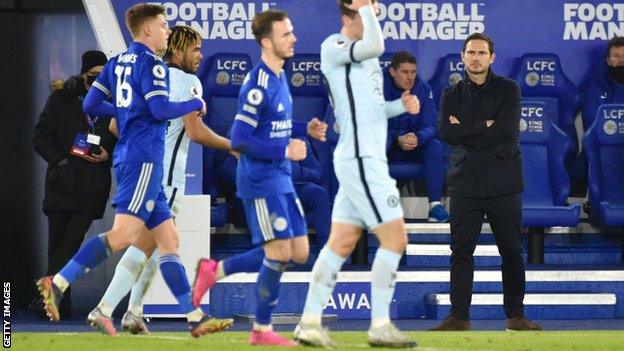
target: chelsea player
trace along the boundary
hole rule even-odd
[[[334,153],[334,167],[339,184],[332,215],[332,228],[328,242],[321,251],[312,271],[312,277],[301,321],[294,333],[295,339],[308,345],[330,347],[335,345],[321,324],[322,312],[335,286],[338,273],[347,257],[351,254],[364,229],[370,229],[375,233],[380,243],[371,268],[371,325],[368,331],[368,343],[373,346],[396,347],[414,347],[416,343],[400,332],[390,320],[389,313],[398,265],[407,243],[407,235],[395,181],[389,175],[386,154],[387,119],[404,113],[417,114],[420,108],[418,99],[405,90],[400,99],[386,103],[383,93],[383,77],[377,57],[385,51],[382,31],[376,15],[379,10],[376,0],[338,0],[342,24],[341,32],[331,35],[321,44],[321,69],[328,82],[337,124],[342,132]]]
[[[262,54],[260,62],[250,71],[239,93],[239,104],[231,132],[232,147],[242,153],[237,168],[237,196],[242,199],[253,243],[261,245],[263,252],[258,249],[250,250],[256,259],[264,256],[256,284],[256,308],[255,320],[249,341],[251,345],[296,346],[294,342],[274,332],[271,325],[271,312],[276,304],[282,273],[290,262],[302,264],[307,261],[309,246],[303,210],[295,191],[291,177],[291,161],[299,161],[306,157],[306,145],[304,141],[291,137],[307,133],[320,140],[324,140],[327,125],[315,118],[306,124],[293,122],[291,97],[286,76],[282,68],[286,59],[293,56],[296,39],[291,22],[284,11],[268,10],[254,16],[252,28],[256,40],[260,45]],[[202,281],[205,273],[200,262],[194,290],[202,286],[198,294],[193,294],[196,303],[208,288]]]
[[[200,97],[184,102],[170,102],[168,70],[156,52],[165,51],[170,31],[164,17],[165,7],[151,4],[138,4],[126,11],[126,24],[134,40],[127,51],[109,60],[104,69],[85,98],[83,109],[89,114],[116,115],[120,138],[113,156],[117,188],[113,202],[116,212],[113,228],[88,240],[55,277],[45,277],[38,280],[37,285],[51,320],[58,321],[58,304],[63,291],[74,281],[102,262],[112,253],[123,249],[132,244],[145,227],[150,230],[160,250],[159,266],[165,281],[187,317],[189,330],[194,337],[198,337],[210,331],[210,317],[204,315],[201,309],[192,307],[188,280],[177,253],[177,232],[173,223],[162,186],[165,129],[168,121],[196,110],[201,115],[206,113],[206,105]],[[110,97],[112,104],[105,100]]]
[[[108,335],[117,335],[112,320],[112,313],[123,297],[131,290],[128,308],[121,321],[122,328],[134,334],[148,334],[148,329],[142,318],[144,297],[158,269],[158,253],[155,240],[145,227],[141,234],[126,251],[117,265],[114,276],[99,304],[87,317],[88,323]],[[165,143],[164,172],[162,182],[172,216],[174,220],[180,209],[179,199],[185,190],[185,174],[189,145],[192,140],[204,146],[231,151],[230,140],[220,136],[205,125],[192,111],[189,115],[168,121]],[[196,30],[187,26],[177,26],[172,28],[163,58],[169,67],[170,85],[170,101],[186,101],[202,95],[202,86],[198,78],[194,74],[199,68],[202,58],[201,48],[202,38]],[[232,319],[214,319],[210,331],[215,332],[225,330],[233,323]],[[115,119],[111,119],[111,130],[117,130]]]

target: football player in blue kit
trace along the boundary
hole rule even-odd
[[[113,324],[112,313],[125,295],[131,291],[128,308],[121,321],[122,328],[134,334],[145,334],[150,333],[143,319],[143,300],[158,268],[159,255],[153,235],[145,227],[143,231],[126,251],[118,263],[113,277],[105,293],[97,307],[89,313],[86,322],[106,335],[117,335]],[[165,143],[163,186],[174,221],[181,208],[180,198],[185,192],[186,167],[189,145],[191,140],[204,146],[231,151],[230,141],[217,134],[204,124],[202,120],[196,116],[196,112],[168,121]],[[163,58],[169,67],[170,83],[169,101],[186,101],[202,95],[202,85],[195,74],[199,68],[203,56],[201,52],[202,37],[194,28],[186,26],[175,26],[171,30],[166,51]],[[233,324],[232,318],[221,319],[213,318],[211,332],[223,331]],[[117,134],[116,119],[112,118],[110,129]]]
[[[109,60],[87,95],[83,105],[85,112],[97,115],[115,115],[119,132],[119,139],[113,157],[117,188],[113,203],[117,211],[112,229],[89,239],[56,276],[39,278],[37,285],[44,301],[46,310],[52,321],[58,321],[58,304],[63,292],[70,284],[105,260],[110,254],[121,250],[132,244],[146,226],[153,235],[160,252],[159,265],[164,279],[187,318],[189,331],[195,338],[211,331],[211,319],[198,308],[192,307],[189,283],[177,252],[178,234],[173,223],[162,184],[165,135],[167,121],[198,110],[198,118],[206,112],[205,102],[200,97],[184,102],[170,102],[168,69],[156,53],[167,49],[167,39],[171,32],[164,17],[165,7],[151,4],[137,4],[126,11],[126,24],[134,39],[127,51]],[[97,136],[89,136],[87,142],[96,141]]]
[[[253,243],[262,246],[240,256],[242,262],[246,256],[249,263],[264,257],[260,266],[256,287],[256,307],[255,320],[249,342],[253,345],[267,345],[289,347],[297,345],[292,340],[286,339],[273,331],[271,324],[271,312],[276,305],[282,273],[291,262],[301,264],[307,261],[309,250],[306,224],[302,207],[295,191],[291,176],[291,162],[305,159],[307,151],[305,142],[295,136],[307,134],[324,141],[327,125],[314,117],[309,123],[293,122],[292,109],[292,99],[283,67],[285,59],[293,56],[296,39],[291,22],[284,11],[269,10],[255,15],[252,26],[254,35],[261,48],[262,53],[260,62],[250,71],[239,93],[239,104],[231,132],[232,147],[241,152],[236,178],[237,196],[242,199]],[[207,283],[205,268],[200,260],[192,298],[196,303],[211,285]]]

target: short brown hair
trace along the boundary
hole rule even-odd
[[[490,37],[483,33],[474,33],[472,34],[466,38],[463,44],[462,52],[465,52],[468,42],[472,41],[473,40],[482,40],[487,42],[490,53],[490,55],[494,53],[494,45],[493,41]]]
[[[177,50],[186,51],[189,45],[193,44],[202,40],[201,35],[194,29],[188,26],[179,25],[171,28],[171,33],[168,38],[167,48],[162,58],[169,60]]]
[[[340,11],[340,15],[348,16],[350,18],[354,18],[355,16],[358,12],[350,9],[347,6],[352,4],[352,0],[337,0],[339,9]],[[372,4],[373,3],[379,2],[376,0],[372,0]]]
[[[624,37],[620,36],[615,36],[609,40],[607,44],[607,56],[610,56],[611,52],[611,49],[615,47],[619,47],[624,46]]]
[[[412,64],[417,65],[417,62],[413,54],[409,52],[405,51],[399,51],[392,56],[390,66],[396,70],[403,63],[408,63]]]
[[[154,18],[161,14],[165,14],[165,7],[159,5],[143,3],[140,3],[129,8],[126,12],[125,18],[127,27],[133,37],[137,36],[139,34],[141,27],[144,23],[146,21]]]
[[[271,36],[274,22],[279,22],[284,20],[288,18],[288,14],[284,11],[280,10],[266,10],[255,15],[253,19],[252,27],[252,31],[256,40],[260,45],[262,39]]]

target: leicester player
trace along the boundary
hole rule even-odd
[[[303,210],[291,179],[291,161],[299,161],[306,157],[306,145],[304,141],[292,138],[307,133],[318,139],[324,139],[327,126],[315,118],[308,123],[293,123],[292,100],[288,86],[288,80],[282,68],[286,59],[293,56],[296,39],[291,22],[284,11],[269,10],[255,15],[252,26],[254,35],[261,48],[261,60],[250,72],[239,93],[239,103],[231,133],[232,147],[242,153],[237,169],[237,196],[242,199],[245,209],[245,213],[254,244],[261,244],[265,256],[259,271],[256,287],[257,306],[253,328],[249,342],[253,345],[294,346],[294,342],[273,332],[271,324],[271,312],[276,304],[282,273],[290,262],[305,263],[308,256],[309,246]],[[196,303],[206,290],[206,285],[201,282],[204,273],[200,262],[195,288],[203,286],[199,294],[193,294]],[[257,255],[263,255],[257,250],[251,250]]]
[[[114,276],[99,304],[89,315],[87,322],[106,334],[115,335],[116,331],[112,322],[112,313],[123,297],[131,290],[128,308],[121,321],[122,328],[134,334],[145,334],[149,332],[142,318],[144,296],[158,268],[158,254],[153,236],[146,229],[126,251],[117,265]],[[180,210],[179,200],[185,189],[185,172],[190,139],[205,146],[226,150],[231,149],[229,140],[216,134],[197,117],[195,111],[185,116],[168,121],[165,144],[163,187],[174,219]],[[198,70],[202,58],[201,47],[202,39],[199,33],[190,27],[184,26],[175,26],[171,30],[166,51],[163,57],[169,67],[170,85],[170,101],[186,101],[202,95],[202,87],[200,81],[194,74]],[[232,324],[232,319],[212,319],[212,332],[222,331]],[[116,124],[112,123],[111,128],[116,129]]]
[[[38,280],[37,285],[43,298],[46,310],[53,321],[58,321],[58,304],[63,291],[73,282],[106,259],[109,255],[131,245],[145,228],[149,229],[156,241],[160,252],[159,265],[164,279],[187,318],[189,330],[194,337],[198,337],[210,331],[210,318],[191,304],[190,287],[183,267],[177,253],[177,233],[171,217],[162,185],[165,129],[168,121],[196,110],[205,115],[206,108],[202,98],[197,98],[184,102],[170,102],[168,70],[156,52],[165,51],[170,31],[164,17],[165,7],[149,4],[138,4],[126,11],[126,23],[134,40],[127,51],[109,60],[85,99],[83,109],[90,114],[115,115],[119,130],[119,140],[113,156],[117,188],[113,202],[116,212],[113,228],[88,240],[55,277],[45,277]],[[87,141],[96,142],[97,136],[89,136]],[[109,96],[113,104],[105,101]]]
[[[368,342],[373,346],[412,347],[417,344],[405,336],[390,322],[389,313],[398,265],[407,243],[407,235],[395,181],[389,175],[385,149],[388,118],[407,112],[417,114],[420,108],[419,100],[406,90],[400,99],[386,103],[383,92],[383,78],[378,59],[384,51],[384,42],[381,28],[377,18],[378,4],[373,0],[339,0],[338,5],[341,13],[342,27],[340,33],[330,35],[321,45],[321,69],[329,84],[336,120],[341,132],[334,154],[334,166],[339,185],[333,208],[331,233],[328,242],[321,251],[312,271],[312,277],[302,318],[294,333],[295,339],[308,345],[330,347],[335,345],[321,325],[321,315],[336,283],[337,275],[346,259],[354,249],[363,229],[373,230],[379,240],[380,246],[376,253],[371,272],[371,325],[368,331]]]

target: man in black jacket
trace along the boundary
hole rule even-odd
[[[451,315],[439,326],[432,330],[466,330],[470,328],[469,317],[474,269],[473,255],[485,214],[490,222],[502,260],[504,304],[508,330],[541,330],[539,326],[524,317],[525,271],[521,246],[522,213],[521,194],[523,190],[522,162],[518,145],[520,109],[520,89],[516,82],[494,74],[490,67],[495,58],[492,39],[483,34],[477,33],[471,35],[465,40],[461,54],[466,70],[465,78],[445,91],[442,95],[438,126],[442,139],[453,146],[447,177],[448,192],[450,196],[451,256]]]
[[[79,247],[92,221],[103,216],[111,185],[110,160],[116,139],[108,130],[110,118],[105,116],[86,116],[82,109],[82,100],[107,61],[105,54],[99,51],[86,51],[82,57],[82,66],[80,74],[69,78],[64,84],[63,88],[52,92],[35,127],[33,141],[35,150],[48,164],[45,180],[45,195],[43,201],[43,211],[48,218],[49,227],[48,248],[48,275],[58,272]],[[70,315],[69,295],[65,294],[64,302],[61,306],[61,313],[65,318]],[[92,142],[80,145],[79,138],[86,142],[89,135]],[[30,307],[38,311],[39,304],[35,301]],[[99,138],[99,145],[93,140]]]

